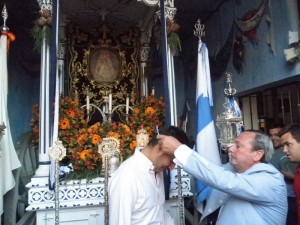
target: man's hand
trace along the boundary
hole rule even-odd
[[[158,143],[160,146],[161,150],[167,154],[174,155],[175,150],[182,144],[175,138],[171,136],[163,135],[157,135]]]

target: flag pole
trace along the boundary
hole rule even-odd
[[[195,147],[196,152],[210,161],[219,164],[221,163],[220,159],[219,150],[211,108],[213,104],[211,85],[210,70],[208,52],[206,45],[200,39],[205,35],[204,30],[204,25],[202,25],[199,18],[195,26],[194,35],[199,38],[198,52],[197,67],[197,82],[196,93],[197,101],[196,99],[197,111],[197,134],[196,138]],[[195,180],[195,188],[196,194],[195,198],[198,211],[202,213],[203,211],[203,203],[207,198],[211,192],[212,188],[208,186],[204,183],[199,180]],[[210,146],[209,150],[206,146]]]
[[[163,87],[164,91],[165,107],[165,126],[168,127],[171,125],[171,119],[170,100],[169,91],[168,72],[168,62],[167,55],[168,51],[167,34],[166,26],[165,7],[164,0],[160,0],[160,10],[161,30],[161,35],[162,45],[161,45],[163,61]]]

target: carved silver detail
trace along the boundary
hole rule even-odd
[[[1,27],[1,31],[8,31],[9,29],[6,25],[6,21],[8,17],[8,13],[6,7],[5,3],[1,14],[3,21],[3,26]]]
[[[52,11],[52,0],[37,0],[38,3],[42,12],[44,10],[48,10]]]
[[[109,173],[114,173],[113,169],[115,169],[118,167],[115,165],[116,161],[115,160],[111,160],[113,156],[114,157],[119,157],[120,155],[120,144],[119,140],[113,137],[106,137],[108,138],[103,138],[103,139],[102,143],[98,146],[98,151],[99,153],[102,157],[102,165],[103,163],[102,171],[104,168],[104,177],[105,175],[104,182],[104,194],[105,214],[104,212],[105,218],[105,225],[109,225],[109,212],[108,191],[108,183]],[[115,163],[111,166],[110,163]]]
[[[49,149],[48,153],[51,159],[53,160],[57,160],[59,161],[66,156],[66,148],[63,146],[62,141],[58,140],[57,140],[53,146],[49,148]]]
[[[145,62],[147,61],[150,49],[150,47],[146,46],[142,47],[141,46],[140,57],[141,62]]]
[[[194,35],[199,38],[200,41],[202,37],[205,36],[205,30],[204,32],[205,25],[201,24],[201,20],[199,19],[198,19],[196,24],[194,25],[195,29],[194,31]]]
[[[165,17],[171,19],[169,20],[173,21],[176,14],[177,8],[173,7],[165,6]],[[159,19],[161,18],[161,14],[160,11],[157,11],[156,13]]]
[[[178,187],[178,202],[179,214],[179,218],[180,222],[179,220],[180,225],[185,225],[185,221],[184,208],[184,202],[182,192],[182,180],[181,171],[181,167],[177,165],[177,171]]]
[[[225,87],[224,92],[227,96],[231,96],[235,95],[236,91],[236,89],[234,88],[232,88],[232,74],[231,74],[228,72],[226,72],[226,83],[228,84],[228,88],[226,88]]]
[[[50,148],[49,149],[48,153],[51,159],[55,161],[55,203],[55,225],[59,225],[59,161],[66,156],[66,148],[63,146],[62,141],[58,140],[57,140],[54,145]]]
[[[63,60],[65,55],[65,43],[59,43],[58,48],[58,52],[57,53],[58,59],[59,59]]]

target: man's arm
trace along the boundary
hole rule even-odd
[[[184,163],[185,157],[183,152],[189,153],[191,151],[187,146],[183,145],[184,150],[181,150],[179,156],[176,149],[175,154],[176,158],[180,163],[184,162],[182,166],[184,170],[203,182],[212,187],[221,191],[240,198],[254,202],[273,202],[275,196],[269,193],[276,193],[281,194],[285,184],[281,178],[280,180],[281,174],[275,171],[268,171],[270,166],[262,163],[257,165],[257,168],[248,173],[237,173],[228,169],[226,169],[222,166],[212,163],[194,151],[189,155],[187,160]]]

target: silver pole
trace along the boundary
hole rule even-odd
[[[55,188],[54,192],[55,208],[55,225],[59,225],[59,161],[63,159],[66,155],[66,148],[63,146],[62,141],[57,140],[51,148],[49,148],[48,153],[51,159],[55,161]]]

